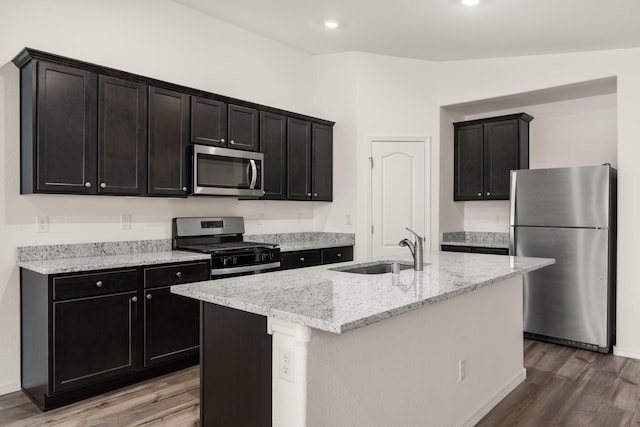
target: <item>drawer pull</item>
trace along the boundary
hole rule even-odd
[[[152,299],[152,295],[151,294],[147,294],[146,297],[147,300],[151,300]]]
[[[340,254],[339,252],[337,255],[338,258],[341,258],[342,256],[341,252]]]
[[[176,271],[176,276],[177,278],[181,278],[182,276],[182,274],[179,270],[177,273]]]
[[[131,300],[133,303],[137,302],[137,297],[135,296],[131,298]]]
[[[101,287],[103,286],[103,282],[101,281],[97,281],[96,284],[96,286],[100,288]]]
[[[300,259],[301,262],[304,262],[305,260],[304,256],[303,258],[302,256]]]

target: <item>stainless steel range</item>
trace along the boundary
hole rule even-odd
[[[244,241],[244,217],[182,217],[172,219],[172,248],[178,250],[191,251],[211,254],[211,279],[275,271],[280,269],[280,250],[277,244],[250,242]]]

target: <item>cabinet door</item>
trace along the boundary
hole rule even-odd
[[[145,290],[145,347],[144,363],[146,367],[189,356],[198,354],[199,348],[199,326],[200,314],[199,301],[171,293],[169,287],[150,289]]]
[[[99,101],[98,118],[98,179],[99,185],[98,192],[108,194],[142,195],[146,193],[147,145],[147,108],[146,85],[111,77],[100,76],[98,97]]]
[[[37,171],[36,192],[91,194],[96,192],[96,84],[96,76],[90,72],[60,65],[40,62],[38,68],[37,111],[37,130],[36,165]]]
[[[287,120],[287,198],[291,200],[311,200],[311,126],[310,122],[289,118]]]
[[[227,147],[227,104],[213,99],[191,96],[191,142],[201,144],[222,147]]]
[[[188,95],[178,92],[149,86],[149,129],[148,194],[153,195],[158,195],[179,197],[187,195],[186,159],[185,158],[189,135],[188,120],[189,116],[188,105]]]
[[[258,113],[256,109],[230,104],[228,107],[228,128],[229,148],[238,149],[257,152],[259,148],[258,117]]]
[[[518,120],[512,120],[489,122],[484,125],[484,199],[509,200],[510,170],[518,169]]]
[[[476,124],[456,127],[454,137],[454,201],[471,200],[483,199],[483,124]]]
[[[53,391],[58,392],[124,374],[135,370],[137,329],[137,304],[134,291],[112,295],[78,299],[53,303]]]
[[[264,188],[265,194],[262,199],[282,200],[286,198],[286,118],[283,116],[262,111],[260,114],[260,150],[264,155],[263,172],[264,170]]]
[[[317,201],[332,201],[332,158],[333,130],[331,126],[323,125],[314,123],[312,126],[312,164],[311,168],[312,172],[312,200]]]

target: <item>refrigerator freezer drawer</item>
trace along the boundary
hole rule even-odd
[[[591,228],[607,228],[611,226],[610,207],[611,195],[611,180],[612,168],[606,165],[584,167],[513,171],[511,177],[511,208],[512,212],[511,225],[520,226],[537,226]]]
[[[608,254],[609,246],[609,231],[601,229],[585,229],[530,227],[515,227],[515,248],[517,256],[552,257],[556,259],[555,265],[524,275],[524,328],[525,332],[606,347],[610,345],[610,336],[609,311],[612,295],[610,291]]]

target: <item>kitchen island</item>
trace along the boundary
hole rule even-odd
[[[272,420],[274,426],[353,426],[424,425],[445,426],[472,425],[524,379],[522,324],[522,274],[552,264],[554,260],[487,255],[432,252],[426,254],[424,271],[406,269],[397,274],[362,275],[341,271],[356,263],[315,267],[174,286],[172,292],[202,300],[201,385],[201,425],[266,425]],[[410,265],[410,257],[399,260]]]

